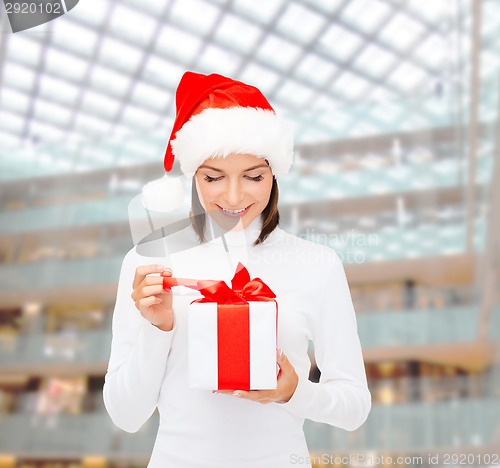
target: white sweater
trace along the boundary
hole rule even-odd
[[[343,267],[335,252],[330,248],[302,239],[276,228],[260,246],[251,245],[260,231],[261,222],[259,217],[245,230],[224,235],[228,254],[220,237],[200,245],[191,226],[175,235],[144,245],[131,249],[123,260],[113,318],[113,335],[110,358],[103,391],[105,406],[114,423],[126,432],[137,432],[158,407],[161,422],[148,468],[262,468],[295,466],[299,458],[306,459],[309,455],[302,427],[305,418],[353,431],[365,422],[371,407],[371,396],[368,389],[354,311]],[[192,300],[201,297],[199,292],[183,288],[173,288],[174,328],[168,332],[161,331],[142,317],[131,299],[133,277],[137,266],[158,263],[171,267],[174,276],[198,279],[223,279],[229,286],[239,260],[246,266],[251,278],[259,277],[274,291],[279,305],[278,343],[294,367],[299,377],[298,387],[288,403],[262,404],[224,394],[189,388],[187,382],[187,307]],[[310,360],[307,353],[309,340],[313,340],[316,362],[322,374],[319,384],[309,381]],[[214,226],[208,221],[207,234],[209,238]]]

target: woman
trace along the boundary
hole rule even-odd
[[[292,162],[293,145],[290,132],[257,88],[217,75],[206,76],[188,72],[183,77],[177,91],[177,114],[165,158],[165,170],[169,172],[176,157],[185,175],[193,176],[193,212],[201,211],[203,216],[193,216],[192,225],[170,238],[169,243],[184,246],[172,250],[167,260],[160,254],[152,261],[141,256],[133,248],[125,257],[121,272],[113,321],[113,339],[110,360],[104,387],[104,403],[114,423],[127,432],[136,432],[158,407],[160,415],[160,425],[149,467],[187,468],[204,467],[283,467],[293,465],[311,466],[302,426],[305,418],[353,431],[366,421],[371,405],[353,307],[342,264],[332,249],[290,235],[279,228],[277,175],[286,173]],[[275,293],[279,308],[277,363],[280,369],[276,390],[240,390],[213,392],[189,388],[187,376],[187,307],[194,297],[188,294],[175,294],[163,289],[163,277],[170,276],[204,279],[221,279],[229,283],[239,262],[243,263],[252,277],[260,277]],[[316,361],[322,375],[319,384],[309,381],[310,360],[307,353],[309,340],[313,340]]]

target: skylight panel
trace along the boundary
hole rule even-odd
[[[483,37],[485,37],[496,32],[500,29],[500,7],[497,2],[491,1],[487,1],[482,3],[482,14],[481,18],[482,22],[482,31]]]
[[[97,27],[101,26],[104,22],[108,13],[108,11],[111,7],[111,3],[107,1],[101,1],[81,2],[78,5],[78,10],[76,10],[78,19],[92,26]]]
[[[136,9],[130,8],[119,3],[117,3],[114,7],[108,26],[109,30],[118,36],[125,39],[131,40],[141,46],[146,46],[155,32],[157,22],[152,16],[142,13]]]
[[[181,24],[200,34],[207,34],[212,28],[218,16],[220,9],[208,3],[197,0],[184,0],[174,2],[170,12],[170,17],[173,22]]]
[[[83,26],[79,26],[77,22],[64,20],[66,21],[58,21],[54,22],[54,29],[51,38],[52,42],[59,47],[90,57],[91,57],[97,45],[98,39],[98,35],[95,31]]]
[[[314,103],[311,104],[311,108],[315,109],[319,111],[331,111],[339,107],[343,103],[338,99],[334,98],[328,94],[324,93],[320,93],[322,94],[317,94],[315,98]]]
[[[280,75],[274,71],[254,63],[250,62],[245,68],[241,75],[240,79],[249,84],[253,85],[257,87],[265,94],[271,92],[280,80]]]
[[[33,117],[41,121],[45,121],[51,123],[60,127],[66,127],[68,122],[70,119],[72,114],[72,110],[57,104],[51,103],[42,99],[36,99],[34,107]]]
[[[30,69],[24,66],[15,64],[11,62],[7,61],[4,65],[3,74],[3,79],[5,84],[12,87],[17,89],[21,89],[28,92],[32,92],[35,80],[35,73]]]
[[[30,136],[38,139],[43,142],[52,141],[61,141],[64,137],[66,131],[55,125],[50,124],[36,120],[32,120],[30,126]]]
[[[160,87],[165,88],[175,89],[185,71],[185,68],[169,61],[162,59],[157,56],[151,55],[146,62],[143,68],[143,76],[146,80],[159,85]]]
[[[291,80],[287,80],[283,86],[280,86],[280,89],[277,94],[277,97],[283,100],[283,101],[291,103],[294,107],[304,107],[309,102],[312,97],[313,93],[311,89]]]
[[[94,63],[90,78],[90,82],[93,87],[105,91],[109,94],[111,94],[116,97],[121,98],[129,89],[131,81],[130,77],[122,73],[119,73],[109,68]]]
[[[360,97],[364,94],[369,90],[370,84],[365,80],[360,78],[354,74],[346,71],[334,83],[334,91],[341,95],[345,95],[352,99],[356,99]]]
[[[436,0],[431,2],[427,2],[425,8],[422,8],[420,3],[408,2],[408,8],[419,17],[423,18],[428,21],[432,22],[436,24],[440,22],[444,19],[447,14],[446,8],[446,4],[450,5],[452,3],[447,0]]]
[[[21,35],[11,35],[7,44],[7,60],[21,63],[34,68],[40,63],[42,47],[40,43],[29,39]]]
[[[235,15],[228,13],[226,13],[215,33],[215,37],[229,46],[237,48],[241,52],[246,53],[252,50],[263,33],[261,29],[254,25]]]
[[[283,70],[287,70],[297,58],[298,58],[302,51],[299,47],[285,40],[273,35],[269,35],[258,50],[256,56],[270,64],[276,65]]]
[[[90,136],[99,136],[105,134],[109,134],[111,127],[111,123],[103,119],[82,112],[78,114],[78,115],[75,121],[75,128],[81,132]]]
[[[21,133],[23,130],[25,125],[25,121],[24,117],[18,115],[18,114],[8,111],[4,110],[0,110],[0,125],[2,129],[10,131],[14,133]]]
[[[127,153],[135,155],[141,157],[153,157],[158,156],[158,146],[150,143],[142,138],[136,138],[132,137],[127,139],[124,144],[123,148]]]
[[[296,74],[303,79],[317,86],[322,86],[339,70],[336,66],[311,52],[305,56],[296,69]]]
[[[426,78],[426,74],[419,68],[408,62],[404,62],[390,75],[389,80],[392,84],[394,86],[406,92],[414,91],[420,83]]]
[[[159,112],[163,112],[172,99],[173,94],[167,90],[156,87],[139,80],[134,86],[131,98],[131,102],[145,106]]]
[[[318,43],[320,50],[332,57],[344,61],[348,60],[352,55],[361,45],[364,41],[358,36],[337,25],[331,25],[328,29],[321,37]]]
[[[121,102],[102,93],[96,92],[90,89],[87,89],[84,94],[81,104],[81,110],[94,114],[100,115],[104,118],[109,119],[114,119],[121,107]]]
[[[135,105],[130,104],[126,106],[126,107],[123,113],[121,121],[126,124],[134,127],[145,128],[151,128],[158,124],[159,120],[158,114],[148,111]]]
[[[198,54],[202,44],[201,38],[188,32],[182,31],[179,29],[166,24],[162,28],[155,45],[155,50],[159,53],[166,56],[175,58],[185,63],[192,62]]]
[[[143,0],[139,3],[135,0],[122,0],[122,2],[131,5],[135,9],[139,10],[144,11],[155,16],[163,14],[166,9],[169,8],[169,2],[160,2],[157,0]]]
[[[444,38],[436,34],[432,34],[426,38],[416,50],[415,57],[424,63],[428,64],[436,68],[442,66],[444,61],[446,60],[446,44]]]
[[[250,16],[262,24],[267,24],[272,21],[284,4],[284,0],[269,0],[257,2],[254,2],[246,0],[235,0],[233,4],[234,9]]]
[[[389,45],[397,49],[402,52],[406,50],[421,36],[424,31],[423,26],[417,22],[411,19],[406,14],[398,13],[389,23],[383,27],[380,33],[380,37]]]
[[[240,56],[214,45],[208,45],[199,60],[197,66],[205,69],[209,73],[213,72],[231,76],[240,63]]]
[[[3,86],[0,92],[0,101],[2,109],[8,109],[18,113],[25,113],[28,111],[30,103],[30,98],[28,94],[18,91],[14,89]]]
[[[396,57],[382,48],[373,44],[369,44],[356,58],[355,67],[377,78],[379,78],[385,74],[397,61]]]
[[[308,43],[316,36],[321,28],[325,24],[326,19],[302,5],[294,3],[289,3],[284,13],[280,15],[276,28],[283,33],[300,40],[301,42]]]
[[[310,3],[313,7],[318,8],[325,12],[330,14],[336,11],[340,5],[341,6],[344,2],[344,0],[302,0],[306,3]]]
[[[103,64],[112,64],[124,71],[130,73],[134,73],[138,68],[144,53],[140,48],[131,46],[121,41],[109,37],[105,37],[100,46],[99,61]]]
[[[54,48],[49,48],[46,54],[46,60],[45,65],[47,70],[57,76],[69,79],[73,81],[80,82],[84,80],[87,69],[89,66],[89,62],[85,60],[78,58],[71,54],[57,50]]]
[[[387,102],[392,101],[399,96],[394,92],[392,88],[390,89],[386,87],[377,86],[372,88],[368,94],[366,98],[367,99],[378,104]]]
[[[499,57],[497,53],[493,53],[483,49],[481,56],[481,62],[480,75],[483,80],[485,80],[492,77],[492,74],[495,78],[495,83],[497,82],[496,77],[499,71],[500,63]]]
[[[77,100],[80,92],[80,88],[62,79],[52,77],[46,74],[41,74],[39,81],[39,95],[48,100],[59,102],[68,106],[74,106]]]
[[[15,135],[9,131],[2,131],[0,123],[0,148],[15,148],[21,145],[23,139],[19,135]],[[0,179],[4,179],[6,174],[2,171],[1,171]],[[0,154],[0,158],[4,158],[4,155]],[[9,165],[9,170],[12,171],[12,169]],[[1,116],[1,110],[0,113]]]
[[[361,29],[365,33],[372,33],[378,28],[383,21],[392,11],[388,5],[377,0],[371,0],[367,2],[364,0],[351,0],[347,3],[347,7],[342,10],[341,17],[349,23]]]

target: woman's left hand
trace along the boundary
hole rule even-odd
[[[264,404],[274,402],[283,403],[288,402],[293,395],[298,384],[298,376],[294,368],[284,353],[281,350],[277,352],[277,361],[279,368],[277,379],[277,388],[273,390],[253,390],[249,391],[239,390],[226,390],[214,391],[214,393],[219,393],[230,394],[236,397],[248,399]]]

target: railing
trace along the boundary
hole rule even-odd
[[[362,314],[357,317],[358,334],[363,348],[368,348],[470,342],[475,341],[478,313],[474,307],[456,307],[439,310],[376,313],[372,314],[368,313]],[[65,332],[61,333],[16,335],[0,336],[0,365],[33,365],[55,363],[104,363],[109,359],[111,329],[92,331]],[[492,310],[492,323],[499,323],[500,307]],[[499,330],[491,330],[492,340],[498,339]]]
[[[478,313],[477,308],[464,306],[437,310],[427,310],[423,311],[415,310],[382,313],[378,312],[373,314],[367,313],[362,314],[357,317],[358,331],[363,348],[433,344],[444,343],[453,343],[476,340]]]
[[[481,374],[476,374],[452,376],[401,377],[395,378],[374,379],[368,381],[373,403],[388,404],[405,404],[411,402],[437,403],[460,398],[469,398],[500,397],[500,393],[495,392],[494,386],[498,383],[500,391],[500,382],[492,371]]]
[[[28,291],[56,288],[63,288],[71,286],[95,286],[105,284],[117,284],[123,257],[104,257],[102,258],[90,258],[62,261],[53,261],[49,260],[37,263],[16,264],[0,266],[0,293],[4,291]]]
[[[106,363],[109,358],[111,338],[111,331],[98,330],[96,331],[67,332],[61,333],[20,335],[5,337],[0,336],[0,366],[33,366],[53,364],[66,364],[71,365],[85,363],[91,364]]]
[[[302,174],[296,171],[280,180],[281,202],[286,205],[301,202],[308,202],[391,193],[396,194],[415,190],[454,187],[460,187],[460,168],[452,157],[429,162],[425,165],[411,164],[396,165],[377,169],[363,169],[347,172],[343,171],[333,174],[327,169],[328,175],[325,175],[319,162],[316,175]],[[111,196],[102,200],[62,204],[44,207],[0,212],[0,234],[7,234],[29,232],[39,230],[54,229],[120,222],[128,222],[128,205],[134,197],[130,195],[124,196]],[[483,183],[491,172],[492,159],[486,155],[479,154],[477,165],[477,183]]]
[[[365,425],[351,433],[335,428],[306,421],[305,429],[308,436],[310,450],[314,452],[379,450],[409,450],[414,451],[444,448],[451,450],[458,450],[462,447],[480,447],[489,445],[500,425],[500,398],[481,400],[458,400],[429,404],[418,403],[388,406],[373,406]]]
[[[410,450],[414,452],[445,448],[451,451],[466,447],[483,447],[489,445],[494,434],[498,429],[500,418],[500,399],[467,399],[429,404],[418,403],[388,406],[374,406],[366,422],[357,431],[349,432],[322,424],[306,421],[305,428],[310,452],[322,453],[376,450]],[[156,413],[136,434],[129,434],[114,427],[106,413],[97,412],[77,416],[61,415],[53,417],[36,417],[21,414],[0,416],[0,452],[19,454],[74,456],[90,453],[114,457],[125,457],[150,456],[158,424]]]
[[[71,415],[42,416],[24,415],[0,415],[0,452],[20,454],[30,454],[41,456],[48,454],[60,456],[83,456],[89,453],[107,455],[146,456],[151,453],[158,424],[158,419],[156,413],[136,434],[129,434],[115,427],[106,413],[99,412],[75,416]]]

